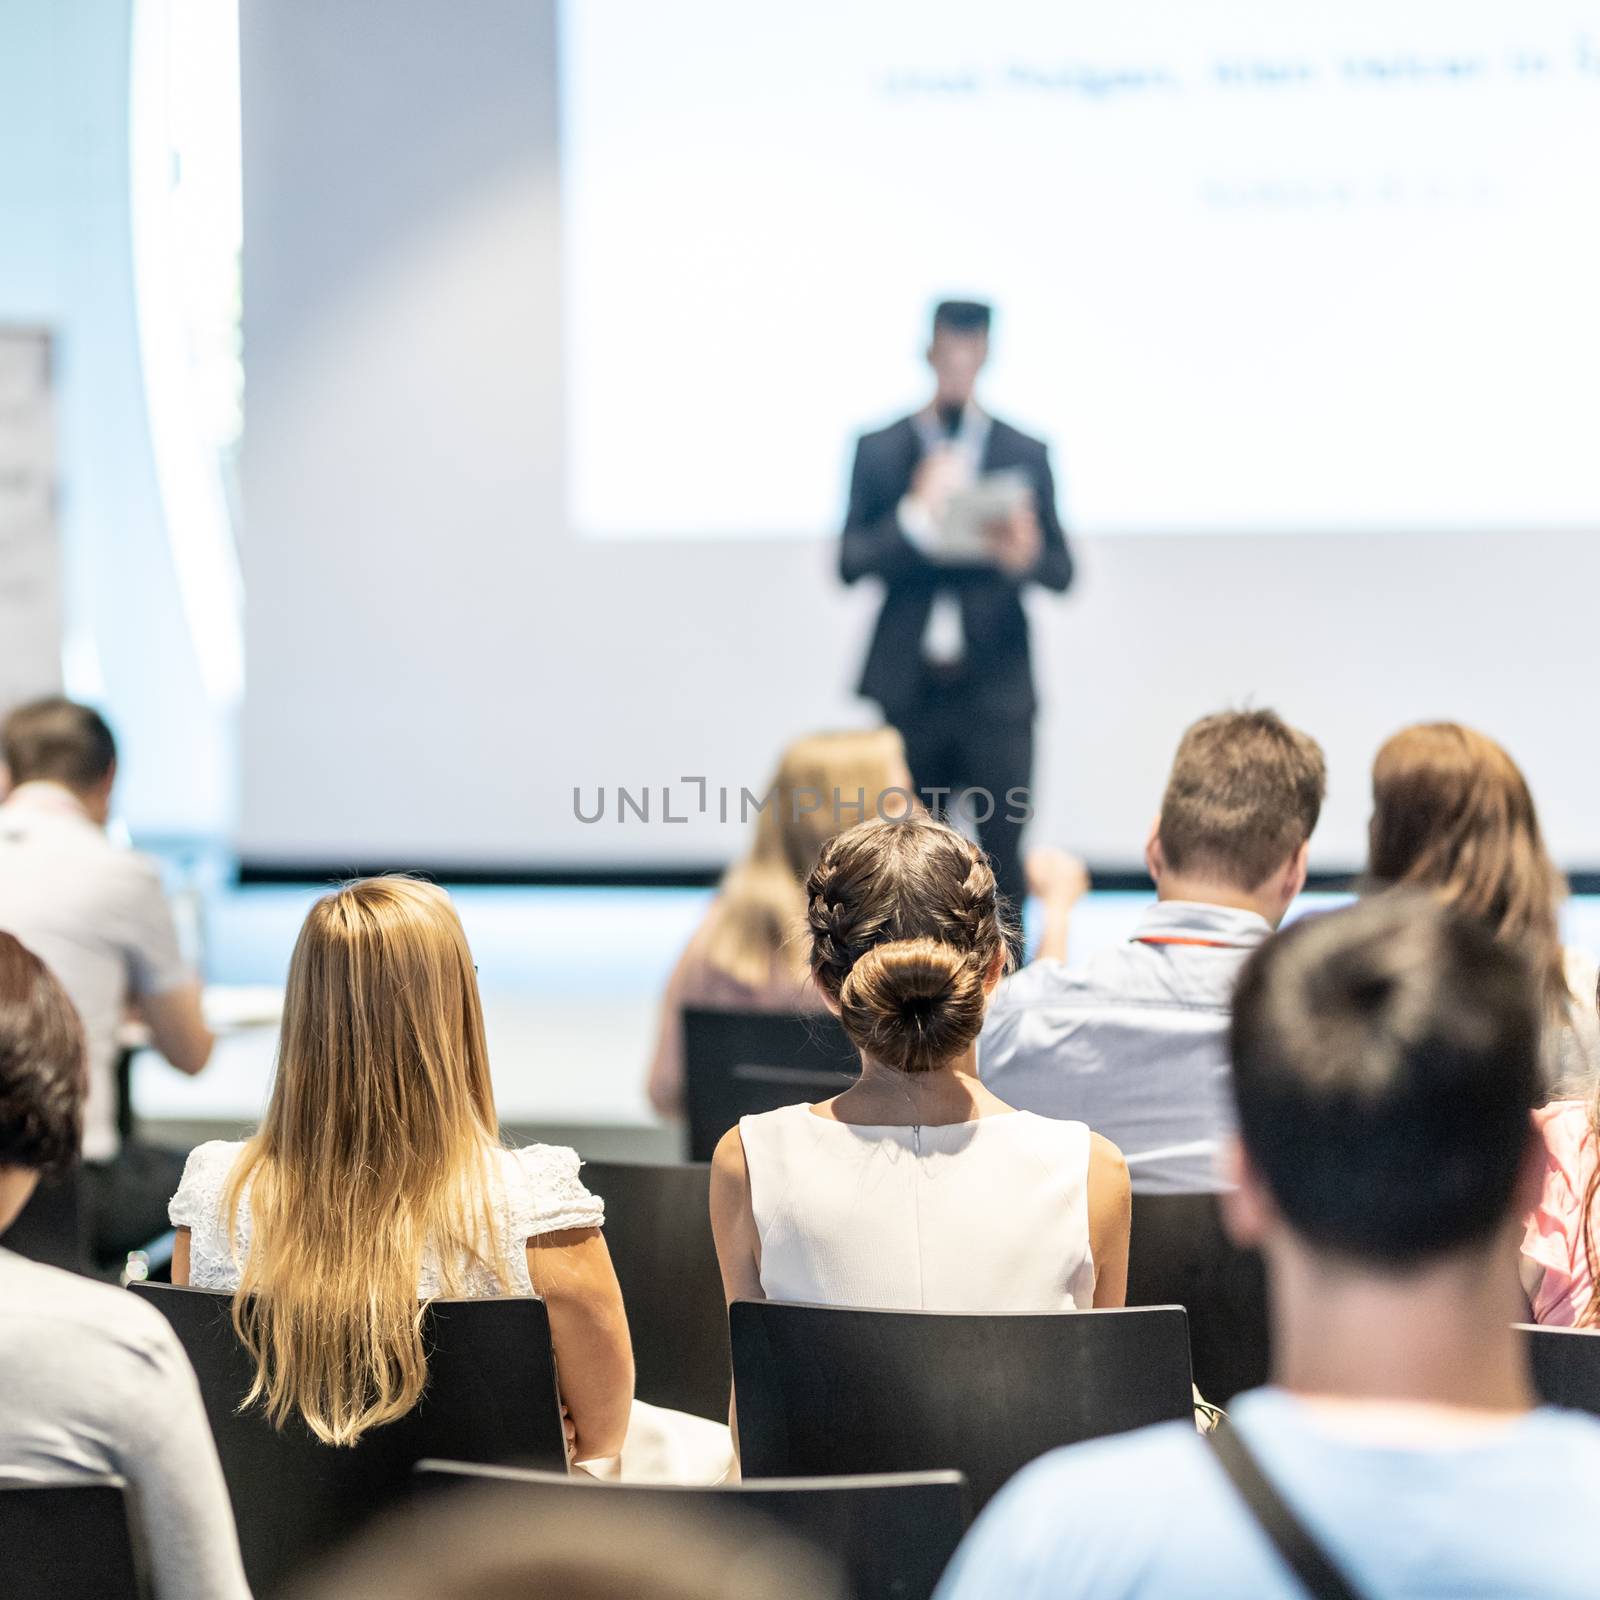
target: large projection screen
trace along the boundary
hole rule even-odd
[[[658,871],[726,860],[744,829],[719,819],[716,790],[759,789],[788,735],[873,716],[851,693],[877,596],[837,584],[833,546],[852,434],[919,403],[928,301],[941,290],[992,295],[1000,306],[990,404],[1052,440],[1081,575],[1069,598],[1031,600],[1041,697],[1035,833],[1116,867],[1135,863],[1176,734],[1192,717],[1226,704],[1274,704],[1328,747],[1332,788],[1313,859],[1333,869],[1361,861],[1370,754],[1403,721],[1457,716],[1500,736],[1530,772],[1556,852],[1569,867],[1600,866],[1600,810],[1590,802],[1591,599],[1600,583],[1600,384],[1600,178],[1591,7],[1174,5],[1109,8],[1002,5],[952,27],[953,8],[882,6],[865,38],[832,3],[777,22],[757,8],[584,1],[582,38],[550,2],[405,0],[243,0],[246,694],[239,850],[256,862]],[[745,74],[776,64],[833,97],[756,93]],[[1176,75],[1186,90],[1079,87],[1089,71]],[[891,261],[851,245],[878,210],[907,237]],[[866,90],[889,71],[911,120],[885,133]],[[1019,61],[1069,87],[982,97]],[[784,165],[730,189],[729,166],[783,142]],[[1348,61],[1351,81],[1274,81],[1298,62]],[[1224,91],[1203,70],[1249,59],[1262,80]],[[650,822],[614,807],[618,786],[655,795]],[[1169,182],[1161,155],[1184,128],[1206,110]],[[950,130],[909,178],[898,138],[921,147]],[[946,173],[949,208],[928,216]]]

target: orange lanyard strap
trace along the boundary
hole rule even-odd
[[[1129,941],[1149,945],[1170,945],[1226,949],[1243,949],[1248,947],[1224,941],[1197,937],[1169,935],[1150,935],[1148,936],[1136,936]]]

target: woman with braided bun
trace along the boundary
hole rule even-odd
[[[823,998],[862,1054],[861,1079],[834,1099],[744,1118],[718,1145],[711,1171],[711,1217],[727,1296],[870,1307],[959,1311],[1055,1310],[1124,1304],[1130,1209],[1128,1173],[1120,1152],[1081,1123],[1048,1119],[1007,1106],[979,1081],[974,1048],[989,1000],[1009,962],[1007,932],[989,863],[978,848],[950,827],[921,815],[865,822],[834,837],[822,850],[806,884],[811,972]]]

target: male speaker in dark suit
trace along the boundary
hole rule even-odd
[[[991,308],[979,302],[947,301],[936,307],[928,359],[937,381],[933,398],[923,410],[858,440],[839,564],[845,583],[876,575],[886,590],[859,688],[903,734],[913,779],[931,810],[945,812],[963,790],[981,843],[993,858],[999,889],[1019,909],[1025,892],[1020,836],[1029,811],[1036,700],[1022,590],[1031,581],[1064,592],[1074,569],[1054,503],[1054,484],[1046,446],[981,410],[972,394],[987,355]],[[993,499],[1008,479],[1013,500],[982,521],[980,547],[953,555],[946,533],[958,501],[989,485]]]

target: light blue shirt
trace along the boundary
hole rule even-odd
[[[1127,1160],[1135,1193],[1209,1193],[1224,1187],[1217,1170],[1218,1151],[1234,1127],[1226,1037],[1233,990],[1247,956],[1273,932],[1267,920],[1248,910],[1168,900],[1148,908],[1128,943],[1101,952],[1079,971],[1053,960],[1039,960],[1004,981],[996,995],[977,1047],[980,1077],[1007,1104],[1048,1116],[1082,1121],[1117,1145]]]
[[[1600,1420],[1544,1407],[1468,1444],[1409,1447],[1358,1444],[1328,1433],[1304,1404],[1282,1391],[1263,1388],[1237,1400],[1230,1415],[1275,1488],[1354,1586],[1374,1600],[1404,1597],[1591,1597],[1596,1593],[1595,1531],[1600,1515]],[[1182,1600],[1244,1595],[1272,1600],[1306,1600],[1304,1591],[1268,1541],[1203,1441],[1187,1423],[1173,1423],[1053,1453],[1024,1471],[997,1497],[962,1544],[935,1600],[1065,1600],[1069,1598]]]

